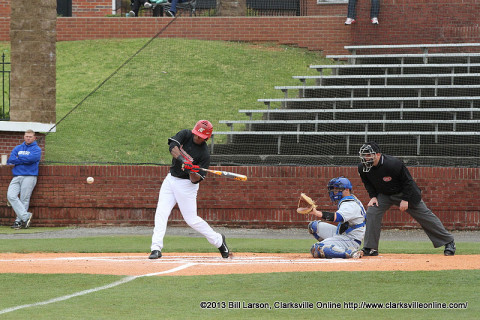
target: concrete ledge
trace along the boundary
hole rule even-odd
[[[15,132],[23,132],[30,129],[36,132],[56,132],[55,124],[51,123],[49,124],[45,123],[31,122],[4,121],[0,121],[0,131]]]

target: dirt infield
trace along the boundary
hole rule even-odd
[[[377,257],[365,257],[361,259],[314,259],[308,254],[277,254],[255,253],[236,253],[234,257],[229,259],[222,259],[218,254],[172,253],[167,253],[159,260],[149,260],[146,254],[130,253],[101,253],[97,254],[59,253],[18,254],[8,253],[0,255],[0,273],[77,273],[139,276],[144,275],[203,275],[290,272],[325,271],[424,271],[461,269],[465,270],[480,269],[480,255],[459,255],[447,257],[439,254],[384,254]],[[167,273],[167,270],[183,266],[178,271]]]

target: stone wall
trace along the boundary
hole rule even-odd
[[[246,0],[217,0],[217,16],[245,16],[247,11],[246,4]]]
[[[18,1],[16,5],[12,7],[10,26],[11,52],[11,67],[12,65],[10,92],[10,121],[49,123],[55,123],[56,115],[56,0],[31,0],[29,1]]]

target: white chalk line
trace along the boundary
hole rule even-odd
[[[127,283],[134,280],[142,277],[146,277],[159,275],[164,274],[171,273],[185,269],[194,265],[194,263],[187,263],[187,264],[176,267],[169,270],[159,272],[136,276],[129,276],[115,282],[99,287],[82,291],[68,295],[51,299],[46,301],[29,304],[17,306],[1,310],[0,309],[0,314],[4,314],[10,312],[18,310],[32,307],[41,306],[49,304],[67,300],[76,297],[88,294],[115,287],[122,284]]]
[[[198,265],[214,265],[237,264],[263,264],[267,263],[274,264],[308,264],[355,263],[360,261],[356,259],[320,259],[308,258],[294,259],[277,256],[233,257],[234,258],[224,259],[219,257],[205,256],[193,256],[189,257],[183,256],[164,256],[157,260],[148,260],[148,257],[132,256],[87,256],[83,257],[66,257],[44,258],[16,259],[8,259],[0,260],[0,262],[22,262],[53,261],[90,261],[123,262],[127,263],[139,261],[143,262],[148,261],[152,263],[166,264],[179,263],[194,263]]]

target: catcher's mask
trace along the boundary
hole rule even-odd
[[[361,160],[361,162],[363,166],[363,172],[369,172],[373,166],[373,164],[375,160],[376,153],[380,153],[380,149],[378,145],[374,142],[368,142],[363,145],[362,146],[359,151],[359,156]]]
[[[213,130],[213,125],[207,120],[201,120],[196,123],[196,124],[192,130],[192,133],[206,140],[207,140],[211,137]]]
[[[340,177],[331,179],[328,184],[327,187],[331,201],[333,202],[337,202],[343,198],[343,190],[348,189],[351,191],[353,187],[352,186],[351,182],[346,178],[342,176]]]

